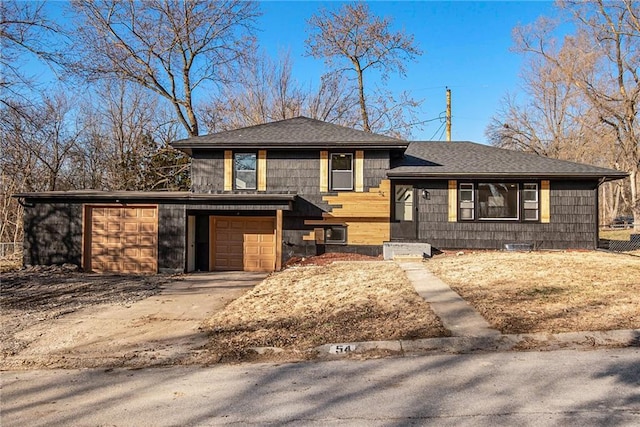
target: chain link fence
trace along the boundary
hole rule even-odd
[[[599,248],[613,252],[629,253],[628,254],[640,256],[640,233],[635,232],[632,227],[608,227],[600,230],[599,241]]]

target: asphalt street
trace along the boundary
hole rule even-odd
[[[586,351],[564,350],[545,352],[501,352],[477,354],[400,357],[369,360],[339,360],[308,363],[223,365],[208,367],[179,367],[146,369],[21,371],[7,371],[0,373],[2,385],[0,424],[4,427],[57,425],[78,426],[198,426],[221,425],[326,425],[386,426],[425,425],[452,426],[493,426],[497,425],[576,426],[640,425],[640,347]]]

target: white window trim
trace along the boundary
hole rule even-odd
[[[232,157],[232,173],[233,189],[240,191],[256,191],[258,188],[258,153],[250,151],[234,151]],[[239,188],[237,185],[237,181],[236,156],[240,155],[255,155],[255,168],[253,172],[255,176],[255,188]]]
[[[354,191],[354,154],[352,153],[332,152],[334,153],[330,153],[329,175],[329,183],[330,191]],[[333,156],[349,156],[351,161],[350,178],[351,187],[347,187],[341,188],[343,187],[335,187],[334,185],[333,172],[334,174],[333,165]]]

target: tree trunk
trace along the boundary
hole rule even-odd
[[[356,59],[353,61],[355,66],[358,78],[358,94],[362,120],[363,130],[367,132],[371,133],[368,114],[366,105],[366,101],[364,92],[363,71],[360,66],[360,62]]]

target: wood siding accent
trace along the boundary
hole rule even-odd
[[[360,150],[356,150],[355,153],[355,192],[364,192],[364,151]]]
[[[328,192],[328,186],[329,164],[329,158],[328,151],[320,151],[320,192]]]
[[[305,221],[305,225],[316,225],[323,223],[327,225],[336,224],[336,222],[344,223],[347,227],[347,245],[381,245],[390,239],[390,218],[391,186],[389,180],[382,180],[377,188],[372,188],[367,192],[342,192],[335,195],[322,197],[332,208],[330,212],[324,212],[322,222],[316,220]],[[308,238],[312,236],[307,234]]]
[[[233,152],[230,150],[224,150],[224,191],[233,191]]]
[[[550,223],[550,181],[548,180],[541,181],[540,198],[540,223]]]
[[[457,222],[457,213],[458,209],[457,196],[457,180],[448,180],[448,222]]]
[[[257,169],[258,177],[257,188],[258,191],[267,191],[267,150],[258,150]]]

